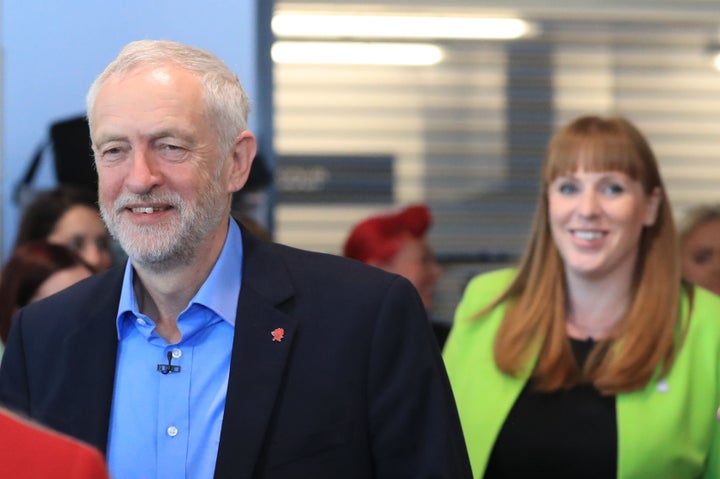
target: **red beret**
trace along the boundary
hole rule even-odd
[[[423,204],[409,206],[399,212],[379,215],[370,217],[362,221],[354,227],[346,241],[343,250],[343,255],[366,263],[372,260],[379,261],[388,261],[397,253],[408,237],[423,238],[431,224],[431,216],[429,208]]]

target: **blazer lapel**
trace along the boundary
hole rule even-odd
[[[238,305],[233,349],[226,402],[215,474],[215,478],[251,478],[258,459],[280,386],[296,328],[296,321],[278,308],[281,303],[287,301],[293,295],[293,288],[289,280],[284,264],[272,250],[275,246],[259,242],[243,229],[244,249],[243,279]]]
[[[113,391],[117,350],[117,333],[114,320],[116,316],[124,268],[116,268],[109,272],[109,278],[97,284],[106,285],[102,290],[113,292],[98,295],[82,324],[65,339],[64,367],[66,384],[63,390],[73,397],[64,402],[68,405],[65,416],[72,434],[96,446],[101,452],[106,450],[110,412]]]

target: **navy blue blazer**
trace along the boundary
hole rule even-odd
[[[243,229],[244,261],[226,403],[215,473],[215,478],[471,478],[470,466],[455,405],[439,351],[420,300],[412,285],[405,279],[345,258],[299,250],[258,240]],[[14,319],[0,371],[0,402],[62,432],[106,450],[118,342],[115,324],[123,273],[121,266],[94,276],[54,296],[27,306]],[[284,328],[283,341],[272,341],[272,330]]]

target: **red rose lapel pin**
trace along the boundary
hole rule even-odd
[[[282,328],[277,328],[272,331],[271,330],[272,340],[274,342],[281,342],[284,336],[284,329]]]

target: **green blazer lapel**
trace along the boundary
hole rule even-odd
[[[493,345],[496,334],[505,311],[505,307],[498,307],[488,317],[480,319],[478,326],[488,329],[481,334],[471,362],[475,367],[474,375],[479,379],[467,381],[467,386],[462,393],[466,398],[474,398],[474,406],[461,413],[464,432],[470,453],[474,474],[481,474],[486,466],[495,441],[506,418],[528,379],[532,368],[528,367],[520,377],[511,377],[501,372],[496,366],[493,357]]]
[[[697,288],[691,318],[687,295],[682,295],[682,325],[689,328],[668,376],[654,378],[643,389],[617,395],[618,451],[618,479],[668,477],[678,478],[695,477],[718,477],[717,450],[713,449],[713,434],[717,434],[718,426],[716,412],[719,404],[720,378],[718,371],[720,352],[720,301],[716,296]]]

